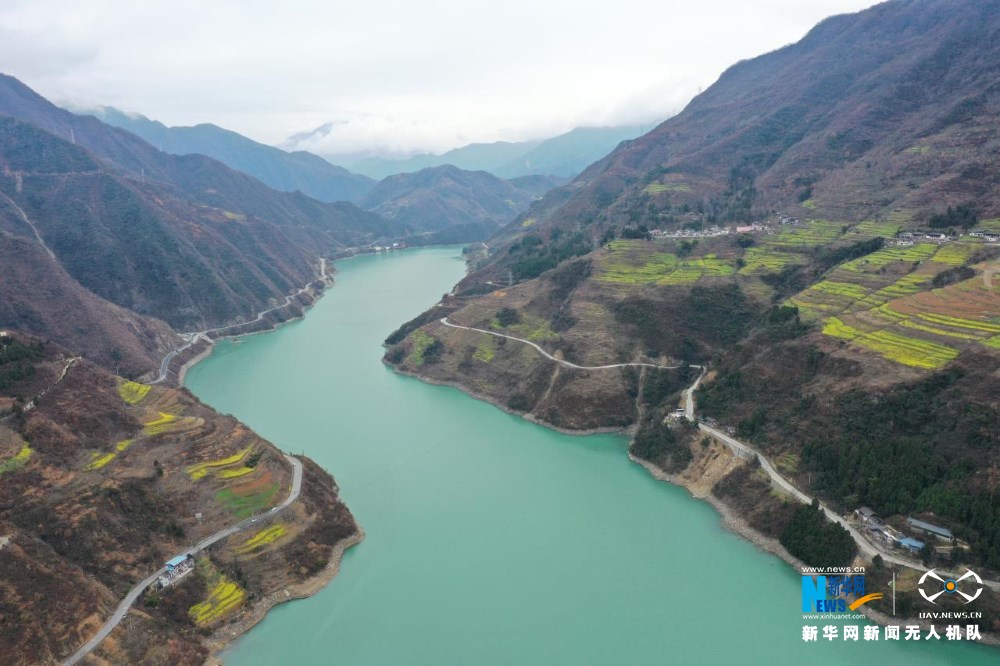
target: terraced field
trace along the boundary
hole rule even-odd
[[[118,392],[123,401],[130,405],[134,405],[140,403],[149,393],[152,387],[151,386],[127,380],[120,380],[118,384]]]
[[[954,242],[943,245],[933,257],[934,261],[952,266],[960,266],[967,262],[974,253],[984,247],[982,243],[974,242],[963,242]]]
[[[557,333],[551,329],[548,321],[540,317],[521,312],[521,321],[504,327],[494,318],[490,325],[491,329],[504,332],[505,334],[526,339],[537,342],[548,340],[558,337]]]
[[[783,229],[773,236],[769,237],[766,241],[766,246],[794,249],[805,249],[828,244],[837,239],[845,232],[845,223],[819,220],[812,220],[800,225]]]
[[[743,257],[744,266],[738,271],[742,274],[777,273],[789,266],[806,263],[806,258],[802,255],[794,252],[762,246],[755,246],[747,249]]]
[[[189,608],[189,614],[193,622],[197,625],[202,626],[211,624],[239,607],[246,597],[245,591],[236,583],[228,579],[225,575],[219,574],[217,580],[205,601]]]
[[[152,437],[168,433],[175,434],[179,434],[195,432],[204,424],[204,420],[199,417],[181,416],[172,413],[162,412],[157,412],[157,417],[143,423],[143,434],[148,437]]]
[[[666,192],[673,192],[682,193],[691,191],[691,187],[685,183],[679,182],[671,182],[667,183],[659,182],[654,182],[643,188],[643,192],[649,194],[654,195]]]
[[[420,329],[413,334],[412,338],[413,344],[408,359],[409,362],[416,366],[421,366],[424,362],[424,354],[429,347],[433,344],[435,339]]]
[[[246,554],[264,547],[276,541],[289,532],[284,524],[279,523],[263,529],[250,537],[242,544],[234,549],[238,554]]]
[[[24,466],[32,456],[33,451],[27,443],[24,443],[18,453],[0,463],[0,474],[14,471]]]
[[[672,285],[693,283],[705,277],[717,277],[735,274],[736,270],[734,262],[710,254],[697,258],[681,258],[672,253],[656,251],[655,247],[646,241],[620,239],[611,242],[607,251],[601,258],[596,277],[596,282],[629,286],[647,284]]]
[[[253,446],[244,448],[244,449],[228,457],[217,460],[203,462],[189,467],[186,470],[192,480],[199,480],[205,477],[211,472],[215,472],[215,475],[221,478],[232,478],[236,476],[242,476],[243,473],[235,474],[225,477],[223,473],[230,470],[221,469],[231,467],[240,463],[250,454]],[[251,472],[253,468],[245,468]]]
[[[850,232],[872,237],[880,236],[886,238],[892,238],[901,230],[901,223],[891,221],[865,221],[860,223],[853,228]]]
[[[91,462],[84,467],[84,471],[94,471],[103,468],[115,458],[117,454],[114,452],[103,454],[99,452],[93,452]]]
[[[218,491],[215,496],[217,501],[238,518],[245,518],[270,506],[275,498],[280,487],[279,483],[273,480],[273,474],[268,471],[262,473],[251,480],[230,487],[226,487]]]
[[[473,358],[482,362],[487,363],[491,362],[495,355],[496,351],[496,345],[494,336],[484,335],[474,351]]]
[[[965,264],[984,245],[974,242],[962,241],[942,245],[926,244],[886,248],[870,255],[843,264],[828,274],[827,278],[790,299],[788,303],[797,306],[803,320],[821,320],[824,335],[844,340],[906,366],[925,369],[937,369],[958,357],[963,350],[1000,348],[1000,297],[985,288],[981,275],[943,288],[931,288],[934,277],[945,270]]]
[[[884,330],[866,332],[846,324],[836,317],[827,318],[822,332],[826,335],[847,340],[878,353],[888,359],[908,366],[929,369],[938,369],[959,356],[959,351],[950,347],[900,335]]]

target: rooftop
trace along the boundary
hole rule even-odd
[[[923,531],[932,533],[949,539],[953,538],[953,534],[949,529],[931,524],[914,518],[908,518],[907,522],[912,526]]]
[[[166,566],[169,567],[175,567],[181,564],[187,559],[186,555],[179,555],[167,561]]]

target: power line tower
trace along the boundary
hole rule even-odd
[[[508,285],[508,288],[513,286],[514,284],[514,279],[513,275],[512,270],[509,270],[508,273],[507,281]]]

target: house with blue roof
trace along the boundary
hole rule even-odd
[[[911,537],[905,537],[899,541],[899,546],[907,550],[912,554],[919,554],[925,546],[925,543]]]

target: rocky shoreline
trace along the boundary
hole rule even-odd
[[[359,526],[356,533],[337,542],[332,549],[329,563],[321,572],[297,584],[275,591],[251,605],[248,611],[244,613],[236,621],[224,625],[215,630],[204,642],[211,654],[205,663],[215,666],[221,666],[224,662],[220,655],[234,642],[262,621],[270,610],[278,605],[309,597],[317,593],[333,580],[339,572],[344,555],[348,549],[362,542],[365,536],[364,530]]]
[[[394,370],[398,374],[415,378],[425,383],[435,385],[455,388],[474,398],[488,403],[508,414],[520,417],[532,423],[567,435],[582,436],[601,434],[633,434],[636,428],[635,424],[624,427],[606,427],[576,430],[563,428],[537,417],[533,414],[516,410],[498,402],[495,398],[475,391],[460,383],[432,378],[422,374],[402,369],[399,365],[391,363],[383,358],[383,363]]]
[[[723,527],[751,543],[761,551],[779,558],[799,572],[804,565],[802,561],[790,554],[779,541],[758,531],[736,510],[710,492],[713,483],[698,483],[704,479],[686,474],[687,470],[676,474],[669,473],[652,463],[629,453],[629,459],[642,466],[656,479],[686,489],[694,498],[707,502],[719,513]],[[419,373],[402,369],[397,365],[383,359],[384,363],[402,375],[413,377],[429,384],[453,387],[472,397],[486,402],[509,414],[521,417],[530,422],[569,435],[585,435],[615,433],[631,437],[635,432],[637,425],[582,430],[570,430],[553,425],[529,413],[519,412],[501,404],[489,396],[470,389],[459,382],[447,381],[428,377]],[[920,625],[923,630],[928,630],[932,623],[914,618],[894,618],[863,606],[859,611],[874,623],[882,625],[905,623],[911,625]],[[984,632],[980,642],[985,645],[1000,646],[1000,636]],[[735,458],[726,447],[721,447],[727,456]]]
[[[297,307],[298,313],[283,319],[278,311],[258,322],[242,324],[249,327],[255,324],[259,324],[258,328],[216,337],[209,336],[209,342],[200,341],[178,355],[174,362],[179,362],[176,372],[178,386],[182,386],[187,372],[199,362],[210,356],[216,342],[223,340],[231,340],[269,332],[276,330],[281,326],[304,318],[307,313],[335,282],[332,275],[327,275],[324,279],[316,280],[309,291],[301,293],[297,298],[309,295],[306,303],[299,303],[296,298],[281,310]],[[168,377],[172,370],[168,368]]]

